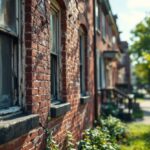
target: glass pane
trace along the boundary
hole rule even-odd
[[[9,28],[10,29],[14,31],[15,33],[16,31],[16,0],[0,0],[0,26]]]
[[[11,95],[12,87],[12,80],[11,63],[11,46],[12,40],[8,37],[5,35],[1,35],[0,33],[0,108],[7,107],[9,107],[11,104],[11,97],[12,93]]]
[[[82,35],[80,35],[80,80],[81,94],[84,95],[86,91],[84,90],[86,90],[85,87],[85,37],[82,33]]]
[[[51,91],[52,101],[56,100],[57,98],[57,75],[58,77],[57,70],[57,57],[52,55],[51,56]]]
[[[56,12],[52,12],[50,20],[51,24],[50,23],[51,27],[51,35],[52,47],[52,51],[56,53],[57,53],[57,51],[59,43],[57,42],[59,42],[58,39],[58,35],[59,29],[58,24],[59,20],[58,16]]]

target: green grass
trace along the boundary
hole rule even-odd
[[[137,102],[141,103],[144,102],[145,99],[141,98],[137,98],[136,101]]]
[[[128,128],[130,133],[129,134],[128,144],[124,145],[121,145],[121,150],[150,150],[150,125],[136,124],[138,123],[130,123],[132,124],[128,124]]]

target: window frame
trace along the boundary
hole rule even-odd
[[[51,37],[50,41],[51,45],[50,55],[51,63],[50,62],[51,68],[50,70],[51,74],[51,101],[52,103],[56,103],[60,101],[60,82],[61,78],[60,74],[62,74],[58,71],[60,71],[61,55],[60,47],[61,41],[61,10],[58,3],[54,0],[55,1],[52,1],[51,5],[50,24],[50,30],[51,36],[49,37]],[[56,33],[57,31],[56,37],[57,35],[56,40],[56,47],[54,48],[53,45],[53,38],[51,25],[52,21],[51,23],[51,17],[53,13],[56,15],[57,15],[57,29]],[[52,70],[53,66],[52,68],[53,63],[52,65],[52,60],[53,58],[55,62],[54,65],[56,66],[56,70]],[[53,90],[53,87],[55,87],[54,91]],[[53,52],[53,47],[55,50]],[[55,93],[55,94],[53,97],[54,92]],[[53,84],[57,83],[56,84],[56,85]],[[53,93],[52,95],[52,90],[53,92]],[[55,74],[53,73],[56,72]]]
[[[86,96],[87,94],[87,80],[86,76],[87,70],[87,59],[86,61],[87,57],[87,51],[86,49],[87,37],[86,33],[82,27],[80,27],[79,30],[79,51],[80,57],[79,55],[80,61],[80,95],[82,96]],[[81,38],[85,39],[83,40],[85,41],[81,41]],[[82,43],[83,45],[80,44]]]
[[[12,42],[11,59],[11,64],[12,72],[15,73],[15,77],[12,76],[11,80],[12,84],[12,88],[11,93],[13,93],[12,95],[11,104],[10,106],[1,107],[0,110],[0,116],[1,114],[6,115],[12,113],[12,114],[21,110],[21,107],[23,107],[23,101],[21,100],[22,96],[21,90],[22,84],[22,77],[21,70],[19,69],[23,68],[21,66],[22,62],[21,64],[22,59],[21,58],[22,54],[21,49],[21,14],[22,16],[21,11],[22,4],[21,6],[21,1],[17,0],[15,0],[16,4],[15,3],[16,11],[16,15],[15,19],[16,23],[16,32],[7,27],[7,24],[6,26],[2,25],[0,25],[0,35],[5,35],[5,36],[10,38]],[[15,85],[14,86],[15,82],[17,82],[16,85]],[[14,97],[14,93],[17,93],[15,95]],[[15,88],[15,92],[14,89],[14,87]],[[15,87],[16,86],[16,89]]]
[[[95,14],[96,18],[95,16],[96,19],[95,23],[96,21],[96,30],[100,32],[101,28],[101,6],[99,0],[96,0],[96,7],[95,11],[96,9]]]
[[[104,41],[106,38],[106,17],[103,11],[101,11],[101,15],[102,25],[102,37]]]
[[[98,49],[96,49],[97,55],[97,90],[100,91],[101,87],[101,57],[100,50]]]

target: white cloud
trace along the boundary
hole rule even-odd
[[[127,5],[129,9],[148,9],[149,11],[150,5],[150,0],[127,0]]]
[[[118,22],[117,20],[119,27],[120,31],[122,31],[121,38],[122,40],[126,40],[130,42],[130,37],[132,36],[130,32],[136,25],[137,24],[144,19],[144,17],[148,15],[148,12],[150,12],[150,0],[110,0],[112,8],[113,8],[113,12],[117,13],[118,15]]]

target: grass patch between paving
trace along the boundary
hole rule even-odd
[[[139,124],[135,123],[130,123],[132,124],[128,124],[129,134],[128,144],[124,145],[121,145],[121,150],[150,150],[150,125]]]

